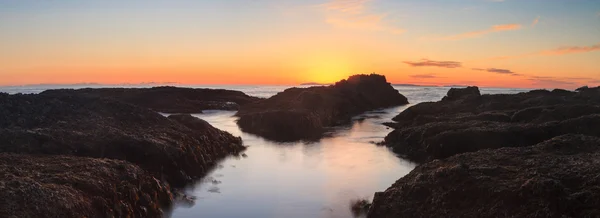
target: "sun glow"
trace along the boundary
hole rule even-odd
[[[307,79],[309,82],[326,83],[332,83],[346,78],[354,73],[351,66],[347,63],[343,61],[335,60],[325,60],[327,61],[322,61],[312,66],[308,70],[308,75]]]

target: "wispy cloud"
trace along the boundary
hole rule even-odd
[[[588,84],[596,84],[600,83],[600,79],[596,78],[580,77],[563,77],[543,76],[528,76],[527,80],[531,81],[533,85],[545,87],[550,87],[571,86],[569,87],[582,86]]]
[[[484,69],[480,68],[472,68],[472,70],[480,71],[484,71],[493,73],[509,75],[515,76],[519,76],[522,74],[518,74],[512,71],[507,69],[491,68]]]
[[[570,54],[591,52],[600,50],[600,44],[595,44],[597,45],[587,46],[570,46],[562,47],[550,50],[543,51],[538,54],[548,56],[561,55]]]
[[[437,75],[433,74],[417,74],[413,75],[410,75],[410,77],[418,79],[425,79],[440,78]]]
[[[538,86],[549,87],[568,86],[575,85],[578,83],[573,82],[556,79],[550,78],[530,78],[529,81],[532,81],[532,84]]]
[[[555,56],[573,54],[582,53],[586,53],[591,52],[600,51],[600,44],[595,44],[597,45],[585,46],[565,46],[553,49],[532,53],[518,55],[510,56],[506,56],[494,57],[490,59],[492,60],[503,60],[516,59],[537,56]]]
[[[462,67],[462,63],[461,62],[451,61],[436,61],[425,59],[420,60],[422,61],[413,62],[407,61],[403,62],[413,67],[433,67],[452,68],[458,68]]]
[[[500,25],[495,25],[489,28],[489,29],[477,31],[468,32],[455,35],[447,36],[439,38],[436,39],[439,40],[446,40],[450,41],[455,40],[459,40],[471,38],[481,37],[481,36],[493,33],[507,31],[517,30],[522,28],[522,25],[518,24],[504,24]]]
[[[385,19],[387,14],[383,13],[370,12],[368,5],[372,0],[331,0],[330,2],[318,5],[318,6],[326,11],[326,21],[327,23],[340,28],[355,29],[373,31],[378,31],[387,32],[393,34],[400,34],[405,31],[401,28],[389,24]]]
[[[534,27],[538,24],[540,20],[540,16],[539,16],[535,19],[534,20],[531,25],[533,27]]]

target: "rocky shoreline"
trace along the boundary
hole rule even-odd
[[[408,108],[393,119],[395,123],[386,124],[396,129],[385,138],[384,144],[400,155],[421,163],[423,163],[406,176],[400,179],[384,192],[376,193],[368,214],[369,218],[399,217],[600,217],[598,197],[600,185],[597,175],[600,164],[600,88],[581,88],[574,92],[563,90],[538,90],[510,95],[481,95],[476,86],[463,89],[451,89],[445,98],[438,102],[426,102]]]
[[[41,94],[59,96],[63,95],[68,96],[73,95],[91,97],[97,97],[108,98],[151,109],[158,112],[169,113],[202,113],[203,110],[237,110],[242,106],[262,99],[250,96],[242,92],[230,90],[218,89],[194,88],[171,87],[167,86],[163,87],[143,88],[89,88],[73,90],[74,89],[48,90]]]
[[[209,109],[238,110],[238,125],[243,131],[277,141],[311,140],[320,138],[326,128],[351,122],[352,117],[369,110],[408,104],[407,99],[390,85],[382,75],[354,75],[331,86],[288,89],[268,99],[255,98],[236,91],[175,88],[51,90],[39,94],[23,95],[0,94],[0,214],[10,217],[162,217],[164,209],[174,204],[173,191],[201,178],[221,160],[230,155],[237,155],[245,149],[241,139],[214,127],[207,122],[184,113],[166,117],[156,112],[198,112]],[[375,194],[372,206],[363,201],[357,208],[367,209],[369,218],[399,217],[599,217],[600,182],[596,173],[600,168],[600,88],[583,87],[575,91],[559,90],[536,90],[518,94],[481,95],[477,87],[451,89],[441,101],[421,103],[406,109],[385,125],[394,129],[382,143],[399,155],[422,164],[386,190]],[[154,96],[165,101],[146,101]]]
[[[242,130],[271,140],[282,141],[315,140],[321,138],[325,128],[343,124],[350,123],[352,117],[361,113],[371,110],[408,104],[408,100],[388,83],[385,77],[377,74],[369,75],[355,75],[329,86],[320,86],[305,88],[290,88],[270,98],[243,105],[235,116],[239,116],[238,125]]]
[[[7,194],[5,201],[21,199],[15,195],[33,196],[47,202],[48,207],[43,209],[30,209],[34,205],[13,203],[0,205],[1,214],[18,214],[29,210],[34,218],[37,213],[55,217],[155,217],[161,215],[160,207],[170,205],[173,200],[168,187],[181,187],[204,176],[218,161],[228,156],[237,154],[245,149],[240,138],[215,128],[203,120],[187,115],[173,115],[167,118],[151,110],[112,99],[81,95],[76,92],[58,94],[50,92],[33,95],[16,95],[0,94],[0,159],[4,164],[0,166],[0,192]],[[64,193],[56,195],[62,188]]]

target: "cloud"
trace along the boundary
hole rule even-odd
[[[567,86],[575,85],[578,83],[573,82],[556,79],[541,79],[531,78],[527,80],[529,80],[532,81],[533,85],[548,87]]]
[[[534,27],[538,24],[540,20],[540,16],[539,16],[532,22],[531,26]]]
[[[554,49],[548,50],[532,53],[518,55],[510,56],[502,56],[490,58],[492,60],[504,60],[524,58],[528,57],[537,56],[555,56],[572,54],[583,53],[598,51],[600,50],[600,44],[595,44],[597,45],[587,46],[567,46],[561,47]]]
[[[434,74],[414,74],[416,75],[412,75],[409,77],[420,79],[424,79],[439,78],[439,77]]]
[[[549,56],[562,55],[579,53],[583,53],[596,51],[600,50],[600,44],[595,44],[597,45],[579,47],[581,46],[570,46],[562,47],[550,50],[543,51],[539,53],[540,55]]]
[[[426,59],[423,59],[419,62],[413,62],[405,61],[403,62],[413,67],[433,67],[452,68],[458,68],[462,67],[462,63],[461,62],[449,61],[434,61]]]
[[[481,71],[491,72],[492,73],[503,74],[516,76],[520,76],[520,74],[518,74],[512,71],[507,69],[491,68],[484,69],[480,68],[472,68],[472,70]]]
[[[468,32],[455,35],[447,36],[436,39],[438,40],[449,41],[466,39],[480,37],[491,33],[516,30],[523,28],[520,24],[503,24],[501,25],[495,25],[489,28],[489,29],[477,31]]]
[[[389,24],[385,19],[387,14],[381,13],[374,13],[369,11],[367,5],[373,0],[332,0],[329,2],[324,4],[318,5],[318,7],[324,9],[326,13],[326,23],[341,28],[362,30],[387,32],[393,34],[400,34],[404,32],[404,30]]]

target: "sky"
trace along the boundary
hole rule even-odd
[[[331,83],[353,74],[376,73],[385,75],[390,83],[429,85],[476,85],[486,87],[567,88],[600,85],[600,1],[596,0],[218,0],[0,0],[0,85],[99,83],[106,84],[143,83],[216,84],[273,84],[290,85],[308,82]]]

